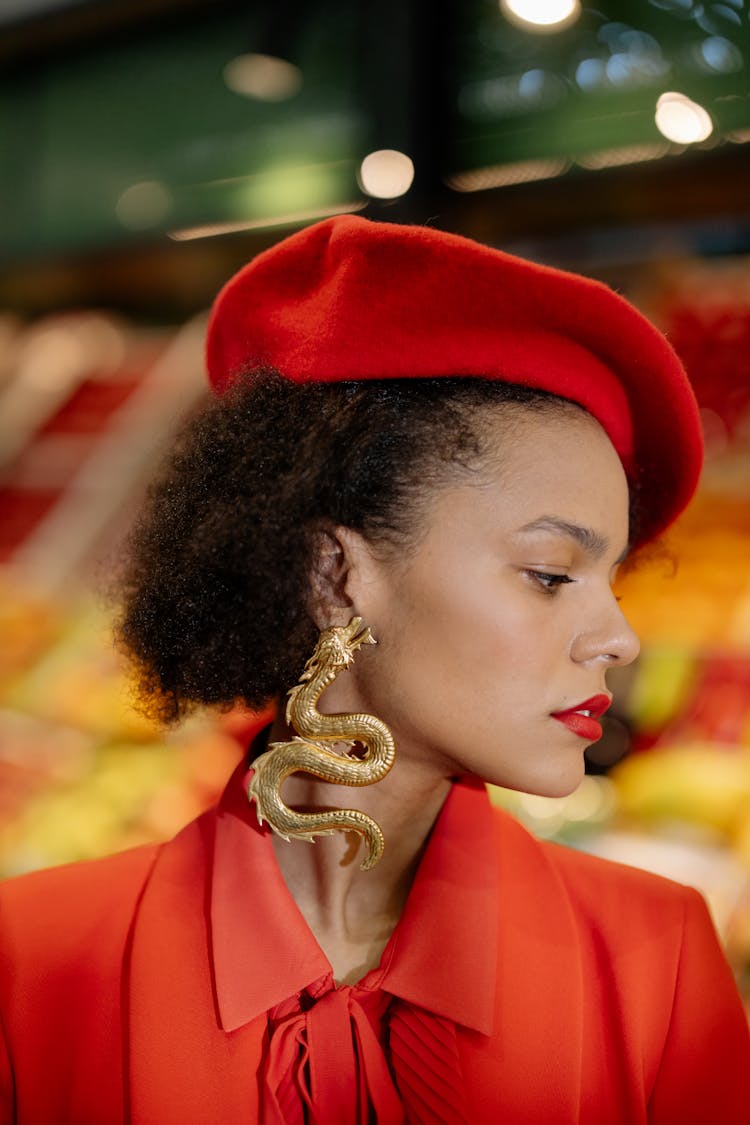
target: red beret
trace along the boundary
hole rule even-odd
[[[679,514],[695,491],[702,463],[702,436],[695,399],[681,364],[663,335],[626,301],[600,282],[533,263],[437,229],[375,222],[347,214],[305,228],[256,257],[230,280],[215,301],[208,327],[207,358],[210,381],[218,393],[252,365],[270,365],[291,380],[302,383],[404,377],[479,376],[541,388],[577,402],[599,420],[644,498],[642,541],[657,535]]]

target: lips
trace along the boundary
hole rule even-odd
[[[607,694],[601,693],[590,698],[564,711],[552,713],[552,717],[563,724],[573,733],[590,742],[597,741],[602,735],[602,725],[598,720],[610,706],[611,700]]]

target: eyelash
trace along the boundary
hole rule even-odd
[[[565,584],[571,583],[575,580],[564,574],[555,574],[533,570],[527,570],[526,574],[530,576],[541,588],[548,595],[553,596],[559,587]]]

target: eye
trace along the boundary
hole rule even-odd
[[[565,574],[559,574],[539,571],[528,568],[525,572],[530,578],[546,592],[552,594],[562,585],[571,583],[575,580]]]

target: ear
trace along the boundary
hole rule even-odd
[[[368,544],[360,534],[345,527],[330,525],[321,525],[314,533],[314,547],[310,580],[309,613],[320,630],[333,625],[346,625],[358,611],[356,594],[361,585],[361,579],[368,570],[372,557]]]

